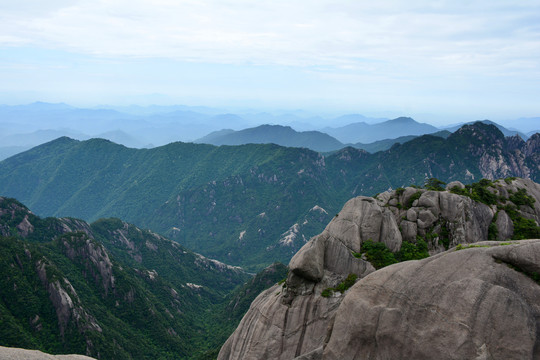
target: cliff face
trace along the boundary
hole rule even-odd
[[[237,329],[222,347],[218,359],[346,359],[431,358],[450,359],[531,358],[536,342],[536,321],[540,312],[534,301],[540,289],[533,279],[540,273],[540,241],[478,243],[492,237],[504,240],[526,233],[521,227],[524,223],[530,224],[529,233],[538,234],[540,218],[540,186],[529,180],[508,179],[469,187],[457,182],[447,185],[454,192],[407,188],[380,194],[376,198],[358,197],[350,200],[320,235],[313,238],[291,259],[288,278],[283,285],[276,285],[257,297]],[[432,256],[420,261],[408,261],[376,271],[371,264],[358,255],[367,239],[384,243],[389,250],[398,251],[405,241],[413,243],[419,239],[425,240]],[[349,290],[339,285],[346,283],[351,273],[361,279]],[[327,288],[342,289],[327,296],[322,291]],[[524,346],[513,355],[521,342]]]
[[[88,331],[95,331],[101,333],[102,329],[97,323],[94,317],[88,314],[81,301],[77,293],[68,279],[64,277],[59,279],[58,274],[58,270],[45,259],[42,259],[36,262],[36,271],[42,284],[47,290],[51,302],[56,312],[60,333],[63,339],[70,322],[75,323],[78,331],[86,336]],[[86,352],[89,353],[92,351],[92,343],[90,339],[86,338],[87,347]]]
[[[227,340],[219,355],[218,359],[291,359],[318,349],[325,340],[328,332],[327,326],[333,321],[336,311],[342,299],[341,295],[322,297],[321,293],[325,288],[337,286],[341,282],[351,273],[361,277],[375,270],[369,262],[353,257],[351,250],[360,251],[360,240],[373,234],[376,224],[391,223],[398,233],[396,224],[388,210],[380,208],[372,198],[356,198],[347,204],[337,217],[332,220],[323,233],[310,240],[293,258],[290,263],[290,271],[286,282],[282,285],[277,284],[264,292],[256,298],[234,334]],[[369,218],[364,218],[358,208],[371,209]],[[346,231],[353,228],[357,231]]]

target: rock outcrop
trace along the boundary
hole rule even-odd
[[[415,242],[418,237],[425,239],[428,243],[431,253],[436,253],[458,244],[469,243],[486,240],[504,240],[511,239],[514,235],[514,224],[507,211],[515,210],[514,215],[535,221],[537,225],[540,224],[540,185],[528,179],[510,178],[487,183],[479,189],[491,197],[493,203],[487,204],[472,199],[479,194],[468,196],[458,195],[461,193],[476,192],[465,188],[462,183],[456,181],[447,185],[446,191],[432,191],[409,187],[388,192],[381,194],[376,197],[378,205],[389,209],[393,215],[400,229],[403,241]],[[531,203],[526,205],[521,201],[528,197]],[[523,196],[517,200],[516,197],[521,191]],[[389,246],[391,250],[395,249]]]
[[[94,281],[102,286],[105,296],[109,291],[114,290],[115,284],[115,279],[113,273],[113,265],[106,250],[103,245],[90,238],[84,233],[77,233],[73,234],[64,235],[60,240],[64,252],[69,259],[75,262],[82,263],[87,273]]]
[[[503,209],[510,211],[515,219],[529,219],[538,226],[540,219],[540,185],[529,180],[508,179],[504,181],[488,182],[473,191],[460,183],[452,183],[446,191],[431,191],[411,187],[383,193],[374,198],[358,197],[350,200],[320,235],[311,239],[290,261],[288,278],[283,285],[276,285],[259,295],[254,301],[238,327],[221,349],[218,359],[398,359],[403,358],[426,359],[519,359],[536,358],[536,324],[540,317],[540,308],[535,305],[535,300],[540,294],[540,286],[534,281],[540,272],[540,240],[515,242],[481,242],[496,233],[497,238],[506,240],[514,235],[512,219]],[[368,240],[384,243],[391,251],[398,251],[404,241],[415,243],[419,238],[426,240],[432,256],[424,260],[403,262],[377,271],[360,255],[362,244]],[[348,274],[355,274],[360,280],[349,290],[341,286]],[[472,200],[473,196],[490,200],[485,203]],[[467,197],[454,190],[469,191]],[[324,293],[329,287],[336,291]]]
[[[44,258],[36,262],[36,271],[42,284],[47,290],[48,294],[57,316],[60,334],[63,338],[71,322],[75,323],[78,331],[83,334],[89,331],[102,332],[101,328],[94,317],[88,313],[82,305],[81,301],[71,283],[65,278],[58,278],[57,273],[59,271]],[[87,343],[87,352],[90,352],[91,341]]]
[[[540,357],[540,341],[538,325],[540,318],[540,308],[537,301],[540,295],[540,286],[536,274],[540,273],[540,240],[526,240],[508,244],[493,242],[482,242],[458,251],[454,249],[420,261],[411,261],[393,265],[371,274],[360,281],[349,291],[339,308],[321,359],[522,359],[536,359]]]
[[[90,360],[95,359],[90,357],[82,355],[52,355],[41,352],[41,351],[16,348],[4,347],[0,346],[0,358],[6,360]]]
[[[277,284],[264,292],[257,297],[235,332],[227,341],[220,352],[218,359],[291,359],[308,353],[320,351],[328,332],[327,326],[332,322],[343,295],[338,292],[329,297],[322,297],[320,292],[329,287],[335,287],[351,273],[362,277],[376,270],[369,262],[354,257],[351,253],[360,251],[361,242],[378,233],[373,224],[393,226],[395,232],[388,232],[388,238],[379,238],[391,245],[401,240],[392,238],[389,234],[399,234],[396,223],[387,209],[380,208],[372,198],[360,197],[350,201],[339,214],[332,220],[323,233],[310,240],[292,259],[289,266],[290,272],[284,285]],[[365,218],[357,208],[365,209],[371,215]],[[260,339],[265,339],[264,344],[260,344]]]

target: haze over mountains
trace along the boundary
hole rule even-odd
[[[349,145],[371,151],[385,150],[395,143],[392,139],[405,136],[414,136],[437,132],[442,129],[404,117],[394,119],[370,118],[355,114],[333,117],[314,116],[300,111],[288,113],[279,112],[273,113],[247,112],[229,113],[223,110],[204,107],[175,106],[123,107],[106,106],[92,109],[79,108],[68,105],[37,102],[28,105],[10,106],[0,106],[0,160],[37,145],[65,136],[80,140],[95,138],[104,138],[129,147],[139,148],[160,146],[177,141],[194,141],[222,145],[234,145],[250,143],[274,143],[285,146],[304,147],[323,152],[338,150]],[[518,128],[524,141],[540,127],[538,119],[519,119],[511,122],[513,128]],[[501,127],[506,136],[518,131]],[[456,125],[446,129],[453,132],[460,126]],[[372,144],[383,139],[384,143]]]

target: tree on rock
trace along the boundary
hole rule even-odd
[[[443,186],[444,185],[446,185],[446,183],[436,178],[430,178],[425,182],[424,187],[425,188],[428,190],[439,191],[443,191],[445,190]]]

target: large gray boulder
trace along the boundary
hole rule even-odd
[[[370,239],[376,242],[384,242],[391,251],[399,250],[402,238],[395,219],[392,213],[388,208],[380,206],[373,198],[361,196],[352,199],[347,202],[340,213],[327,225],[327,230],[347,247],[354,251],[359,252],[363,242]]]
[[[322,359],[523,359],[540,359],[540,335],[537,328],[540,317],[540,285],[534,279],[534,274],[540,273],[540,240],[528,240],[505,245],[497,242],[483,242],[459,251],[454,249],[420,261],[411,261],[393,265],[372,273],[355,284],[346,295],[337,312]]]

